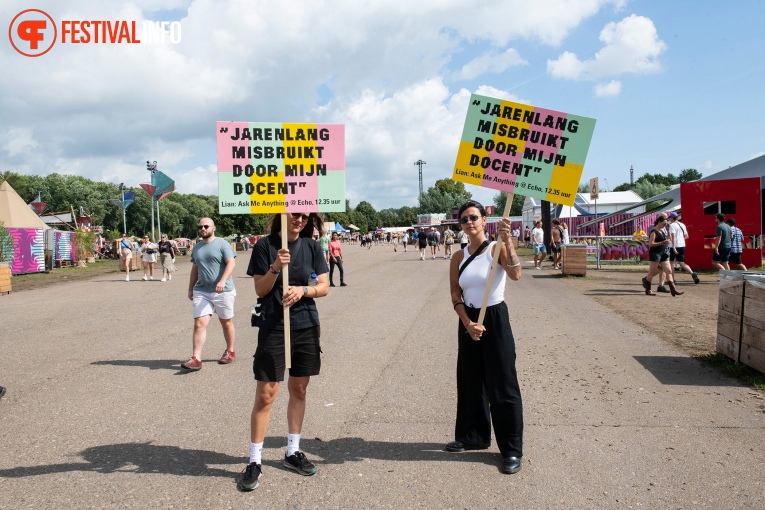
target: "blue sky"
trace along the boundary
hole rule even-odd
[[[705,176],[765,153],[762,132],[765,38],[761,31],[765,1],[542,0],[538,1],[402,0],[335,1],[151,0],[94,3],[86,0],[41,0],[36,6],[56,19],[177,20],[183,24],[180,45],[58,45],[40,58],[23,57],[7,42],[0,44],[0,169],[27,174],[65,173],[134,186],[149,180],[144,161],[157,159],[160,169],[177,180],[178,191],[217,194],[214,124],[219,120],[345,123],[346,129],[347,194],[352,206],[365,199],[378,209],[416,204],[418,173],[414,161],[424,159],[424,187],[451,176],[470,92],[509,99],[598,119],[582,180],[599,177],[602,191],[628,181],[631,164],[636,178],[646,172],[667,174],[694,167]],[[7,1],[0,6],[0,19],[7,27],[15,15],[30,6],[25,2]],[[469,186],[475,197],[489,204],[496,191]]]

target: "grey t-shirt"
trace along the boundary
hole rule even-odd
[[[729,225],[725,223],[720,223],[717,227],[715,237],[720,236],[721,238],[719,248],[726,249],[730,250],[731,246],[731,229]]]
[[[207,243],[203,242],[199,242],[194,246],[191,256],[191,261],[198,267],[198,278],[194,288],[206,292],[215,292],[215,287],[225,271],[226,264],[226,260],[230,258],[235,258],[236,254],[229,243],[220,238],[214,238],[211,242]],[[235,289],[233,280],[230,276],[225,283],[224,293]]]

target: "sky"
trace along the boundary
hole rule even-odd
[[[7,28],[23,9],[40,8],[56,20],[135,20],[142,39],[143,21],[178,21],[181,41],[149,44],[60,44],[60,39],[46,54],[32,58],[19,54],[5,33],[0,48],[0,170],[32,175],[72,174],[131,187],[150,180],[145,161],[158,161],[158,168],[176,180],[178,193],[217,194],[215,121],[336,123],[346,125],[346,196],[354,207],[363,199],[379,209],[418,205],[418,160],[423,159],[423,185],[426,190],[439,179],[451,178],[471,92],[597,119],[581,182],[598,176],[601,192],[630,180],[630,166],[636,179],[645,173],[675,174],[692,167],[706,176],[765,153],[764,130],[765,37],[761,28],[765,7],[761,0],[675,0],[670,2],[655,0],[293,0],[146,0],[95,2],[88,0],[41,0],[36,3],[6,0],[0,4],[0,23]],[[474,198],[490,205],[497,191],[466,184]]]

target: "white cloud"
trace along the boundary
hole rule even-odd
[[[531,40],[542,45],[559,45],[582,21],[606,7],[622,8],[624,0],[421,0],[370,0],[362,6],[355,0],[277,2],[252,0],[140,0],[94,3],[89,0],[66,0],[43,7],[55,19],[152,19],[157,9],[187,12],[181,20],[183,41],[180,45],[88,45],[56,44],[48,54],[32,59],[18,56],[9,44],[0,45],[0,58],[4,63],[0,85],[0,168],[28,174],[69,173],[134,186],[148,179],[144,161],[157,160],[161,169],[176,180],[180,191],[216,194],[214,123],[218,120],[276,121],[332,121],[346,124],[348,195],[352,202],[365,198],[381,208],[416,203],[417,172],[413,162],[420,158],[428,162],[424,169],[425,186],[450,175],[471,90],[450,90],[447,78],[458,72],[467,78],[502,72],[525,63],[515,49],[505,50],[511,41]],[[519,100],[489,80],[485,86],[470,85],[483,95]],[[7,1],[0,5],[0,16],[10,20],[21,8]],[[459,53],[470,62],[461,70],[448,67]],[[484,55],[473,58],[474,47],[489,48]]]
[[[517,50],[510,48],[502,53],[492,52],[486,53],[472,60],[463,66],[457,77],[464,79],[472,79],[487,73],[500,73],[512,67],[523,65],[528,65],[528,62],[521,57]]]
[[[597,97],[605,97],[616,96],[620,94],[621,90],[621,81],[613,80],[607,83],[595,85],[595,92]]]
[[[548,60],[547,67],[548,71],[553,77],[575,80],[590,80],[625,74],[646,74],[660,71],[659,55],[666,49],[666,44],[660,40],[652,20],[641,16],[632,15],[619,22],[607,24],[599,35],[605,46],[595,54],[595,58],[582,61],[573,53],[567,51],[561,54],[557,60]]]

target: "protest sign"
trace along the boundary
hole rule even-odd
[[[216,122],[218,172],[219,214],[239,214],[305,212],[345,212],[345,170],[344,125],[328,124]]]
[[[504,100],[472,94],[452,176],[453,180],[507,192],[506,204],[502,216],[508,218],[515,193],[567,205],[573,205],[595,125],[594,119]],[[501,249],[495,249],[477,323],[482,326]]]
[[[573,205],[579,184],[595,124],[595,119],[518,103],[472,94],[452,176],[453,180],[567,205]]]

